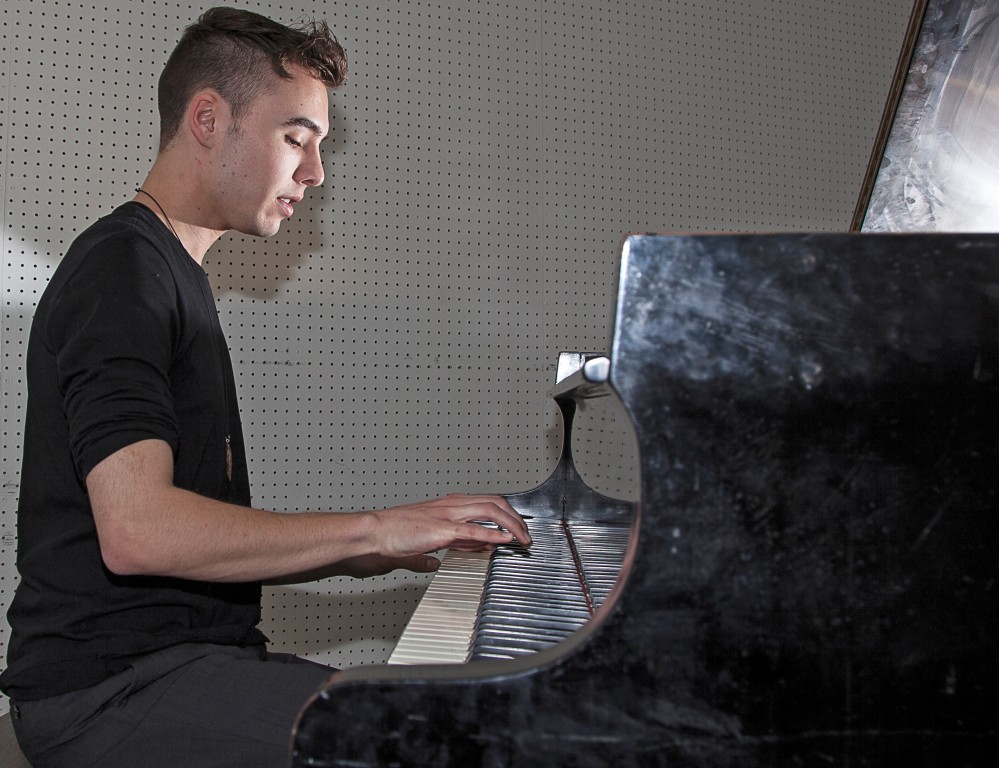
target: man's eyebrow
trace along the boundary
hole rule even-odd
[[[285,121],[282,125],[287,126],[295,126],[305,128],[321,139],[327,138],[320,126],[310,119],[306,117],[294,117]]]

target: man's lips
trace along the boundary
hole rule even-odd
[[[286,217],[292,216],[294,212],[294,204],[300,201],[301,197],[278,197],[277,200],[282,211]]]

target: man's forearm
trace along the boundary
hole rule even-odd
[[[323,567],[337,561],[368,553],[374,547],[372,533],[374,522],[368,514],[301,513],[292,515],[248,508],[216,501],[148,478],[141,467],[156,456],[120,456],[117,467],[98,466],[87,480],[103,558],[109,570],[124,575],[154,575],[210,581],[260,581]],[[109,490],[107,472],[133,471],[148,479],[142,483],[129,483],[127,477],[116,478]],[[145,445],[132,453],[140,454],[157,448]]]
[[[423,558],[424,553],[447,547],[477,548],[510,541],[514,535],[524,543],[531,542],[522,520],[504,500],[495,497],[455,496],[373,512],[345,513],[311,512],[287,514],[248,508],[217,501],[172,486],[173,462],[169,446],[161,440],[148,440],[130,445],[104,460],[88,475],[87,484],[104,562],[111,571],[125,575],[153,575],[212,581],[293,581],[304,575],[342,573],[362,575],[389,570],[391,562],[416,570],[432,570],[432,564]],[[501,525],[501,531],[475,524],[484,519]]]

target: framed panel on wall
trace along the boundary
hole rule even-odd
[[[912,54],[903,53],[897,75],[851,228],[871,232],[926,231],[999,231],[999,9],[993,0],[920,0],[914,9],[907,39]]]

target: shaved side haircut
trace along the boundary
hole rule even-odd
[[[195,23],[188,26],[167,62],[158,83],[158,104],[160,115],[160,151],[169,145],[179,130],[188,102],[197,91],[206,88],[214,89],[228,104],[236,124],[258,95],[269,87],[272,72],[285,79],[292,79],[288,66],[300,67],[332,90],[346,82],[348,58],[325,21],[308,21],[296,26],[286,26],[251,11],[222,7],[207,10]]]

